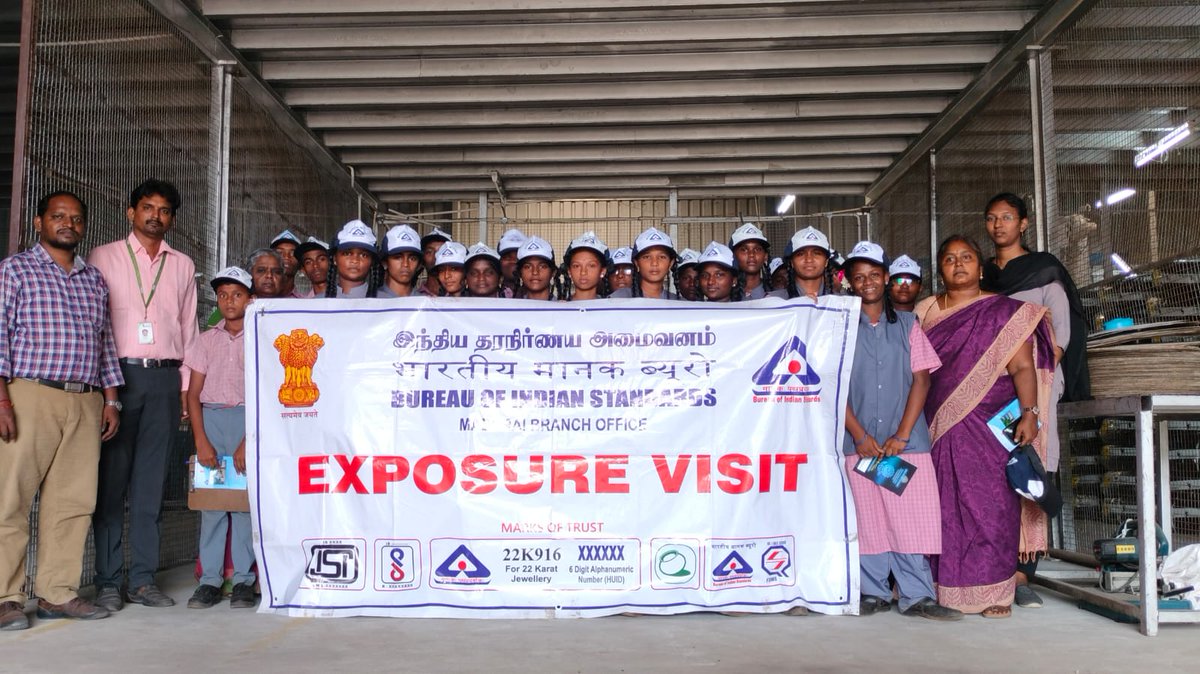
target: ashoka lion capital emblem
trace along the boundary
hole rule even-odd
[[[318,400],[320,393],[312,378],[312,370],[318,357],[318,352],[324,345],[324,340],[318,333],[309,334],[306,329],[294,329],[288,334],[280,334],[272,344],[279,353],[279,359],[284,368],[284,381],[279,390],[278,399],[285,407],[310,407]]]

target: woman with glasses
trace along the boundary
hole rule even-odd
[[[895,310],[912,312],[921,293],[922,285],[921,268],[913,259],[906,255],[901,255],[892,262],[888,269],[889,277],[888,292],[890,300]]]
[[[1046,252],[1030,252],[1022,238],[1029,225],[1026,203],[1015,194],[1001,193],[989,200],[984,212],[986,230],[994,245],[996,255],[984,263],[982,287],[986,290],[1046,307],[1049,312],[1055,343],[1054,357],[1055,367],[1051,402],[1042,413],[1042,421],[1047,430],[1046,471],[1057,471],[1059,456],[1056,410],[1056,402],[1085,400],[1091,398],[1085,346],[1087,327],[1077,289],[1067,270],[1055,256]],[[1016,604],[1026,608],[1042,607],[1042,600],[1027,583],[1037,569],[1037,559],[1029,559],[1019,565]]]

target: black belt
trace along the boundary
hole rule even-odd
[[[126,364],[146,368],[178,368],[183,365],[182,360],[172,359],[131,358],[119,358],[120,362]]]
[[[100,391],[100,387],[81,382],[68,382],[44,379],[32,378],[23,378],[28,381],[72,393],[88,393]]]

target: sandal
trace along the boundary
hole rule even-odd
[[[1012,611],[1011,606],[1005,605],[994,605],[986,608],[979,614],[983,617],[990,619],[1003,619],[1011,617]]]

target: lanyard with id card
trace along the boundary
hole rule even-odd
[[[143,321],[139,322],[137,326],[138,344],[143,345],[151,345],[155,343],[153,323],[148,319],[148,307],[153,298],[162,275],[166,260],[166,254],[162,252],[162,259],[148,295],[143,288],[139,265],[132,247],[127,241],[126,243],[137,281],[139,293],[142,299],[144,308]]]

